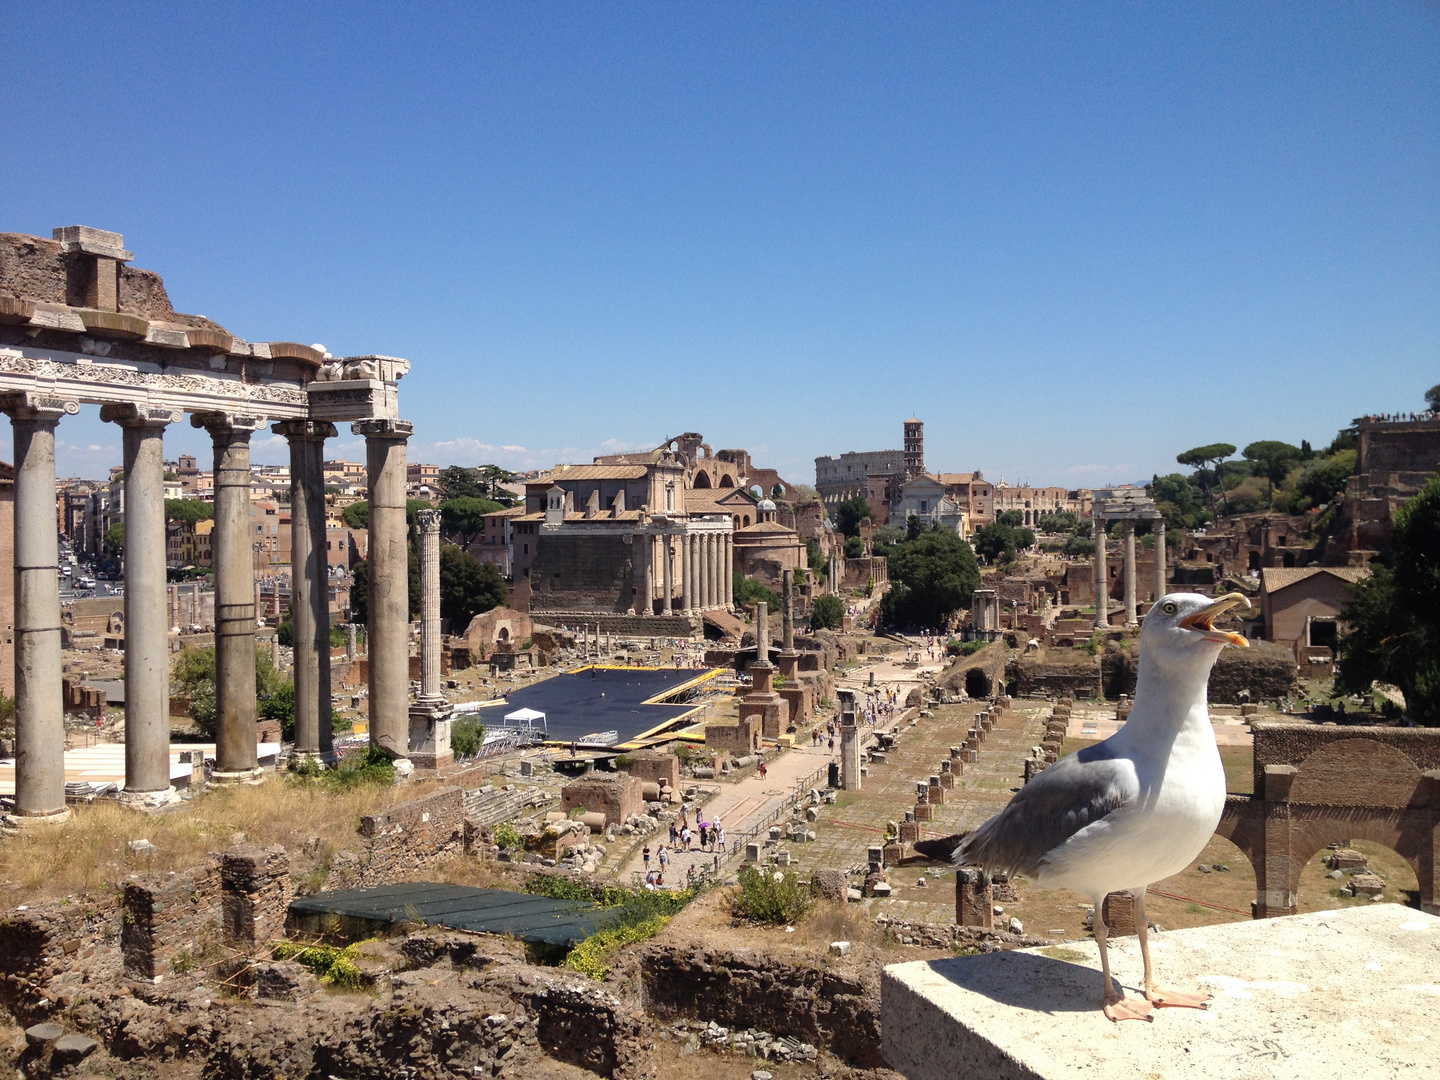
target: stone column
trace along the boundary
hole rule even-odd
[[[724,603],[727,608],[734,608],[734,565],[733,532],[729,532],[724,535],[724,551],[722,561],[722,570]]]
[[[1095,590],[1096,594],[1096,620],[1094,625],[1098,629],[1108,629],[1108,579],[1105,548],[1106,540],[1105,523],[1103,517],[1095,517],[1093,521]]]
[[[757,654],[757,662],[768,663],[770,643],[768,624],[768,604],[764,601],[756,602],[755,627]]]
[[[783,596],[782,630],[783,636],[783,649],[787,654],[794,651],[793,580],[794,570],[783,570],[782,582]]]
[[[1130,627],[1138,626],[1136,595],[1136,566],[1135,562],[1136,520],[1128,517],[1124,523],[1124,581],[1125,603],[1125,626]]]
[[[292,580],[292,620],[294,632],[295,753],[334,762],[331,708],[329,583],[327,554],[325,548],[324,441],[337,435],[334,424],[294,420],[275,424],[272,430],[286,437],[290,448],[291,474]]]
[[[643,533],[637,532],[631,538],[632,556],[632,585],[635,595],[631,608],[633,613],[639,615],[648,615],[652,612],[649,604],[650,562],[649,537]]]
[[[111,404],[102,407],[101,419],[119,424],[123,433],[125,541],[123,562],[125,630],[125,726],[126,784],[119,797],[123,803],[141,809],[165,805],[178,799],[169,778],[169,657],[165,541],[163,433],[166,426],[181,419],[180,411]],[[248,510],[249,473],[244,479]]]
[[[58,588],[58,556],[55,463],[55,429],[62,415],[79,413],[78,403],[26,394],[7,395],[0,406],[12,417],[14,442],[14,527],[13,542],[15,725],[15,811],[12,820],[59,823],[69,817],[65,796],[61,615]]]
[[[709,539],[709,534],[701,533],[697,535],[697,548],[698,552],[697,567],[697,574],[698,582],[697,591],[700,611],[708,610],[711,605],[711,569]]]
[[[687,530],[681,537],[682,565],[682,612],[690,612],[696,608],[696,582],[697,578],[695,552],[695,536]]]
[[[719,606],[720,590],[720,583],[718,570],[719,560],[719,535],[714,533],[708,533],[705,537],[707,556],[706,565],[708,570],[707,579],[706,608],[713,610]]]
[[[1156,603],[1167,593],[1167,582],[1166,563],[1167,559],[1166,544],[1166,525],[1163,518],[1156,518],[1153,522],[1153,533],[1155,541],[1154,552],[1154,594],[1153,599]]]
[[[408,551],[405,509],[407,441],[413,431],[413,424],[404,420],[374,419],[352,423],[352,432],[366,438],[369,511],[368,605],[369,701],[370,744],[393,758],[399,775],[408,775],[411,769],[408,753],[409,618],[408,609]]]
[[[673,554],[672,536],[668,532],[662,535],[662,587],[663,591],[662,606],[662,614],[669,617],[673,612]]]
[[[440,547],[441,513],[437,510],[421,510],[417,515],[420,539],[421,589],[421,688],[418,700],[410,707],[409,742],[408,750],[412,761],[419,767],[436,768],[452,763],[450,720],[452,711],[441,690]]]
[[[226,414],[199,414],[192,416],[192,424],[210,433],[214,449],[214,489],[215,523],[212,535],[212,556],[216,573],[215,613],[217,722],[215,783],[243,783],[258,780],[256,676],[256,620],[250,491],[250,436],[265,423],[261,417]]]
[[[860,744],[855,695],[855,690],[841,689],[837,691],[840,708],[840,758],[841,790],[858,790],[861,786],[860,763]]]

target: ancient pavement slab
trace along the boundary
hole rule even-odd
[[[1101,988],[1097,950],[1093,942],[890,966],[884,971],[882,987],[883,1056],[910,1080],[935,1080],[971,1075],[1007,1080],[1084,1076],[1280,1080],[1340,1075],[1356,1078],[1434,1075],[1440,1052],[1440,919],[1399,905],[1382,905],[1152,934],[1152,953],[1162,985],[1179,990],[1206,989],[1212,996],[1209,1010],[1161,1009],[1153,1022],[1109,1023],[1098,1008]],[[1112,969],[1133,996],[1142,971],[1136,938],[1112,943]]]

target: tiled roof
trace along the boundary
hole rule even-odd
[[[1262,584],[1264,590],[1269,593],[1274,593],[1320,573],[1327,573],[1347,582],[1354,583],[1368,578],[1372,572],[1367,567],[1306,567],[1302,568],[1265,568],[1261,570]]]
[[[794,530],[774,522],[760,522],[734,531],[736,536],[772,535],[785,534],[798,537]]]
[[[550,472],[528,482],[527,487],[538,485],[549,485],[561,480],[618,480],[641,479],[648,475],[648,466],[644,465],[561,465]]]
[[[975,475],[972,471],[971,473],[941,473],[938,477],[939,481],[947,486],[951,485],[964,484],[973,482]]]

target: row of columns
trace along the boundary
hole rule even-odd
[[[1098,630],[1108,628],[1109,583],[1106,546],[1108,535],[1106,519],[1096,516],[1093,521],[1096,610],[1095,625]],[[1136,548],[1136,518],[1124,518],[1123,563],[1125,626],[1131,628],[1138,626]],[[1166,593],[1167,583],[1166,552],[1166,529],[1164,518],[1152,519],[1152,533],[1154,537],[1154,600],[1158,601]]]
[[[678,575],[681,591],[678,608],[681,613],[727,607],[733,604],[733,539],[729,532],[661,533],[661,584],[662,614],[671,615],[677,608],[674,592],[675,580]],[[647,565],[643,592],[647,598],[653,596],[653,575]]]
[[[78,413],[79,403],[24,393],[0,397],[0,409],[12,418],[15,453],[15,518],[16,819],[57,820],[66,817],[61,643],[55,468],[55,429],[61,417]],[[126,774],[120,802],[143,809],[161,806],[176,799],[169,777],[169,651],[163,471],[163,430],[182,418],[179,411],[126,404],[106,404],[100,418],[122,427],[126,538],[124,559]],[[191,424],[210,433],[214,454],[215,520],[212,547],[216,578],[215,615],[217,719],[215,782],[245,782],[258,778],[254,573],[251,558],[250,437],[265,424],[262,417],[223,413],[193,414]],[[369,419],[351,427],[367,441],[371,509],[369,614],[371,738],[394,758],[406,758],[409,630],[405,508],[406,442],[413,428],[405,421]],[[325,550],[323,443],[337,432],[332,424],[298,420],[274,425],[290,445],[292,478],[292,542],[295,643],[296,753],[333,760],[330,711],[328,566]]]

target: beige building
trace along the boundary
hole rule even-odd
[[[1334,660],[1340,631],[1340,614],[1350,601],[1354,584],[1368,577],[1370,569],[1358,567],[1305,567],[1301,568],[1266,568],[1261,571],[1261,611],[1266,639],[1291,649],[1303,668],[1313,655],[1317,667]]]

